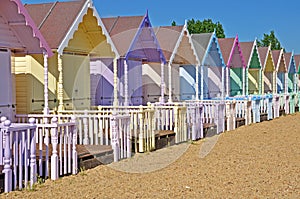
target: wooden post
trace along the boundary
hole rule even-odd
[[[161,62],[161,96],[160,103],[164,104],[165,101],[164,98],[165,85],[164,78],[164,64],[165,63]]]
[[[128,85],[128,66],[127,61],[128,60],[124,59],[124,106],[128,106],[129,104],[129,98],[128,100],[129,96],[128,95],[129,91],[128,88],[129,90]]]
[[[58,157],[58,153],[57,149],[58,143],[58,128],[57,123],[58,125],[58,119],[55,117],[53,117],[51,121],[51,123],[53,126],[51,128],[51,139],[52,147],[51,164],[51,180],[57,180],[59,178]]]
[[[63,111],[64,109],[64,104],[63,99],[64,95],[63,88],[63,71],[62,56],[60,53],[58,56],[58,70],[59,74],[58,83],[58,100],[59,104],[58,107],[58,111]]]
[[[245,110],[246,108],[245,115],[245,125],[247,125],[251,124],[251,100],[246,99],[245,102]],[[260,100],[258,100],[258,102],[257,109],[255,114],[257,114],[259,122],[260,122],[260,113],[259,108]]]
[[[226,95],[228,98],[230,91],[229,92],[230,79],[230,69],[227,65],[226,68],[226,78],[227,76],[226,81]]]
[[[4,120],[4,125],[5,129],[4,134],[5,141],[4,156],[4,168],[3,172],[5,175],[4,192],[7,192],[5,193],[12,191],[12,175],[11,162],[11,158],[10,141],[10,135],[9,128],[11,124],[10,120],[6,120],[5,122]]]
[[[196,97],[195,95],[195,100],[199,100],[199,66],[197,63],[196,68],[196,74],[195,89],[195,93]],[[202,76],[201,78],[201,83],[202,81]],[[202,83],[201,84],[202,86]]]
[[[130,115],[128,119],[127,117],[124,122],[125,122],[125,130],[126,134],[127,148],[127,158],[131,157],[131,143],[132,145],[131,140],[132,135],[131,137],[130,124]]]
[[[196,102],[194,103],[193,103],[189,110],[191,110],[192,114],[191,113],[192,117],[191,119],[192,121],[192,140],[196,140],[197,138],[196,133],[196,129],[197,123],[196,125],[197,119],[196,121],[197,115],[196,116],[197,112],[197,107],[198,109],[197,104]]]
[[[119,135],[118,131],[119,131],[117,123],[117,119],[115,114],[114,113],[111,117],[111,126],[112,138],[112,142],[111,140],[112,147],[114,154],[114,162],[117,162],[119,159],[120,150],[119,147]]]
[[[74,176],[77,172],[77,167],[78,165],[77,158],[78,160],[77,155],[76,145],[77,143],[77,131],[76,118],[73,114],[71,117],[71,122],[75,125],[73,126],[72,127],[72,157],[73,161],[72,170],[72,174],[74,174]]]
[[[144,111],[142,105],[140,105],[139,112],[139,121],[140,119],[139,126],[139,152],[144,152],[144,138],[143,134],[144,128],[143,130],[144,124],[144,119],[145,119],[144,115]]]
[[[180,135],[179,134],[179,129],[178,125],[179,121],[178,120],[179,116],[178,112],[179,114],[178,108],[179,110],[178,103],[175,103],[174,106],[174,125],[175,139],[175,143],[178,143],[182,140],[179,140]]]
[[[88,145],[89,144],[88,129],[88,114],[87,110],[85,110],[83,120],[83,124],[84,134],[83,143],[84,145]]]
[[[283,87],[284,85],[284,90],[285,94],[288,94],[288,72],[287,72],[283,75],[285,75],[284,80],[284,84]]]
[[[116,107],[117,107],[119,103],[118,100],[118,74],[117,76],[118,72],[117,58],[114,58],[113,61],[114,80],[113,79],[114,87],[114,97],[113,106]]]
[[[172,103],[173,99],[172,101],[172,69],[171,62],[169,62],[168,65],[168,72],[169,70],[168,75],[169,81],[168,79],[169,83],[169,97],[168,102],[171,103]]]
[[[221,79],[222,77],[221,84],[222,84],[221,87],[221,96],[222,94],[221,99],[223,100],[225,96],[225,91],[224,93],[225,89],[225,70],[224,72],[225,68],[226,67],[222,67],[222,75]]]
[[[201,83],[200,81],[201,85],[201,89],[200,94],[201,92],[200,96],[200,99],[203,100],[204,98],[204,66],[202,65],[200,65],[201,79]]]
[[[36,183],[37,179],[36,180],[37,175],[36,160],[36,128],[30,130],[30,186],[32,189],[33,184]],[[30,118],[29,121],[30,125],[33,126],[35,125],[35,120],[34,118]]]
[[[276,94],[277,94],[277,73],[275,69],[273,72],[273,93]]]
[[[242,74],[242,94],[244,97],[246,93],[245,91],[246,87],[245,89],[246,85],[246,76],[245,78],[246,74],[246,68],[243,67]]]
[[[44,115],[48,115],[49,113],[48,96],[48,54],[44,52],[44,112],[43,110],[44,114]]]

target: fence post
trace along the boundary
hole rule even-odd
[[[124,129],[126,133],[127,149],[127,158],[131,157],[131,147],[132,141],[131,137],[132,139],[130,128],[130,116],[127,117],[129,118],[124,119],[125,125],[125,129]]]
[[[36,176],[37,172],[36,163],[36,128],[34,129],[30,129],[30,186],[32,189],[33,184],[36,183]],[[35,120],[34,118],[30,118],[29,121],[30,125],[33,126],[35,125]]]
[[[11,122],[10,120],[6,120],[5,122],[4,120],[4,125],[5,129],[4,134],[5,141],[4,156],[4,168],[3,172],[5,175],[5,179],[4,188],[5,186],[4,190],[6,193],[12,191],[12,177],[11,160],[10,142],[10,135],[9,128],[11,124]]]
[[[51,121],[51,123],[53,126],[51,128],[51,139],[52,147],[51,164],[51,180],[55,180],[59,178],[58,167],[58,154],[57,150],[58,140],[58,130],[57,126],[58,120],[56,117],[53,117]]]
[[[179,122],[178,119],[179,116],[178,113],[179,106],[178,108],[178,103],[175,103],[174,106],[174,125],[175,139],[175,143],[178,143],[182,140],[179,140],[179,137],[181,137],[181,135],[179,135],[178,122]]]
[[[77,160],[77,152],[76,148],[77,138],[77,132],[76,117],[73,115],[72,114],[71,121],[74,125],[72,128],[72,155],[73,163],[72,174],[76,174],[77,172],[77,165],[78,167]]]
[[[85,110],[83,120],[83,122],[84,136],[83,143],[84,145],[88,145],[89,144],[88,131],[88,115],[87,110]]]
[[[267,110],[268,118],[266,119],[270,120],[273,119],[272,109],[273,105],[272,103],[273,99],[272,95],[268,95],[267,98],[268,101],[266,102],[268,103],[267,106]]]
[[[155,129],[154,131],[155,127],[155,121],[154,112],[155,114],[154,104],[153,106],[150,102],[148,105],[150,106],[149,119],[150,123],[151,135],[151,149],[149,150],[154,150],[155,148]]]
[[[246,118],[245,123],[246,125],[250,125],[252,123],[251,118],[251,99],[247,99],[246,102]],[[258,104],[257,113],[259,121],[260,123],[260,112],[259,107],[260,101],[259,99]]]
[[[196,121],[197,107],[198,109],[196,102],[192,104],[190,109],[192,113],[191,116],[192,114],[191,122],[192,120],[192,140],[196,140],[197,139],[196,132],[196,125],[197,119]]]
[[[139,109],[140,112],[139,113],[140,117],[139,118],[140,121],[139,126],[139,152],[141,152],[139,153],[144,152],[144,139],[143,132],[144,128],[143,130],[144,124],[144,113],[142,105],[141,105]]]
[[[118,131],[120,130],[116,128],[118,128],[116,119],[117,120],[114,110],[113,113],[111,117],[111,128],[112,136],[111,141],[112,147],[114,154],[114,162],[117,162],[119,159],[119,152],[120,154],[119,147],[119,140]]]
[[[289,114],[290,113],[290,109],[289,104],[290,98],[289,94],[285,94],[284,100],[285,102],[284,101],[285,105],[285,114]]]

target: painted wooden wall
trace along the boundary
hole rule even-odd
[[[63,54],[63,78],[64,84],[63,82],[64,88],[64,104],[66,109],[90,109],[90,60],[88,56],[76,55],[71,55]]]
[[[112,105],[113,103],[113,76],[114,78],[113,69],[113,58],[100,58],[95,60],[91,60],[90,66],[91,71],[91,75],[90,79],[91,83],[91,106],[104,105]]]
[[[231,59],[231,65],[226,67],[230,67],[230,78],[229,91],[230,89],[229,95],[231,96],[242,95],[243,93],[243,88],[243,65],[242,60],[240,55],[238,46],[236,45],[233,52]]]
[[[243,74],[243,68],[231,68],[230,71],[230,96],[242,95],[243,91],[243,78],[242,80]]]
[[[183,100],[192,100],[196,98],[195,83],[196,85],[196,67],[192,65],[189,65],[185,66],[180,66],[179,70],[180,78],[180,99]],[[200,73],[199,74],[200,76]]]
[[[222,86],[225,90],[225,86],[222,83],[222,69],[223,65],[222,61],[220,57],[221,56],[216,42],[216,38],[214,38],[210,45],[207,53],[205,57],[203,62],[204,64],[203,73],[204,71],[203,80],[204,80],[203,97],[205,99],[220,98],[222,93]],[[199,92],[201,92],[201,76],[200,74],[199,88]],[[224,70],[224,75],[225,73],[225,68]],[[201,71],[200,68],[199,71]]]
[[[261,86],[262,82],[261,73],[261,67],[257,50],[255,47],[251,58],[250,64],[246,73],[246,89],[247,93],[245,94],[261,94]]]
[[[16,92],[17,114],[24,114],[40,112],[43,110],[44,104],[44,79],[43,56],[41,55],[32,55],[34,56],[15,57],[15,65],[16,87]],[[54,109],[57,105],[57,99],[56,95],[57,91],[57,74],[58,76],[57,67],[57,57],[55,55],[48,60],[48,82],[49,90],[48,88],[49,96],[49,108]]]
[[[10,119],[14,119],[15,109],[15,103],[16,105],[15,98],[15,94],[14,83],[15,85],[14,79],[12,73],[11,60],[11,53],[9,49],[0,49],[0,92],[1,90],[0,97],[0,115],[8,117]]]
[[[144,102],[158,102],[161,96],[161,64],[159,63],[151,63],[147,64],[143,64],[143,92]],[[177,64],[172,64],[171,74],[172,92],[172,100],[175,101],[179,101],[180,99],[180,84],[179,65]],[[164,92],[165,96],[165,101],[168,101],[169,89],[169,72],[167,64],[164,67],[164,76],[165,88]]]
[[[275,67],[273,63],[272,57],[270,52],[269,51],[267,58],[265,66],[263,69],[263,85],[262,83],[263,89],[262,87],[263,93],[276,93],[276,76]]]
[[[278,95],[280,93],[284,93],[285,91],[285,84],[286,86],[285,82],[287,81],[285,77],[286,72],[287,74],[286,66],[284,61],[283,54],[280,58],[280,62],[278,67],[277,70],[277,91]]]

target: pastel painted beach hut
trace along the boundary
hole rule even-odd
[[[166,89],[168,97],[168,102],[191,99],[197,99],[197,96],[199,96],[199,92],[198,87],[199,83],[196,76],[196,71],[198,70],[199,62],[194,49],[191,39],[190,35],[187,29],[187,25],[186,24],[182,26],[162,26],[155,28],[155,32],[159,43],[166,59],[167,63],[167,71],[165,77],[168,89]],[[156,71],[160,76],[161,74],[151,63],[151,68]],[[149,79],[152,75],[148,72]]]
[[[276,70],[276,74],[277,78],[276,82],[277,84],[277,92],[275,93],[279,94],[283,93],[287,93],[287,83],[286,85],[287,79],[287,71],[286,62],[284,56],[283,49],[279,50],[272,50],[272,55],[274,62]]]
[[[295,93],[296,91],[297,82],[296,81],[296,73],[297,75],[296,67],[295,63],[294,56],[293,52],[286,52],[288,53],[284,53],[284,57],[287,65],[287,92],[290,93]]]
[[[240,45],[239,43],[238,36],[234,37],[236,38],[224,38],[218,39],[218,40],[222,54],[223,57],[226,65],[226,75],[225,82],[226,86],[225,88],[226,96],[231,96],[246,95],[245,86],[246,79],[245,81],[246,66]]]
[[[140,105],[148,103],[143,96],[148,94],[144,92],[142,73],[143,75],[142,65],[149,63],[156,63],[160,64],[161,72],[161,76],[160,80],[161,84],[161,91],[160,102],[164,102],[165,81],[164,80],[164,69],[166,61],[156,37],[149,18],[148,12],[143,16],[125,16],[121,17],[101,18],[116,48],[117,53],[120,57],[117,61],[117,67],[114,68],[114,74],[117,74],[118,80],[118,86],[114,86],[114,88],[108,87],[104,89],[100,95],[104,97],[111,96],[111,93],[114,93],[114,96],[117,96],[117,101],[115,100],[114,105],[118,104],[121,105]],[[109,105],[112,103],[105,103],[101,105]],[[110,78],[109,82],[114,82]]]
[[[257,95],[261,94],[262,82],[262,69],[258,52],[257,43],[255,39],[254,41],[248,42],[240,42],[241,49],[244,57],[247,68],[246,69],[246,95],[256,94]]]
[[[225,71],[226,65],[225,65],[218,41],[215,32],[211,33],[192,34],[192,40],[197,53],[198,58],[200,61],[200,83],[201,99],[208,99],[221,98],[225,97]]]
[[[19,107],[18,100],[23,99],[22,95],[16,96],[16,79],[14,74],[16,65],[15,64],[15,59],[28,55],[32,55],[34,56],[40,54],[42,62],[41,68],[43,74],[47,72],[48,58],[53,55],[52,51],[25,8],[24,7],[20,0],[2,0],[0,4],[0,88],[1,92],[0,97],[0,115],[5,116],[9,119],[14,121],[14,116]],[[47,108],[48,97],[47,93],[42,90],[41,97]],[[42,75],[43,81],[47,82],[47,75],[43,76]],[[22,90],[24,95],[28,90]],[[45,89],[47,89],[47,84],[45,84]]]
[[[296,73],[297,71],[296,76],[296,86],[297,84],[296,88],[297,90],[295,91],[299,92],[300,84],[300,79],[299,81],[300,74],[299,76],[300,72],[300,66],[299,68],[300,64],[300,55],[294,55],[295,64],[296,68]]]
[[[276,69],[274,63],[270,46],[268,47],[258,47],[258,51],[261,65],[262,65],[262,94],[266,94],[271,93],[276,94]]]
[[[90,109],[90,56],[100,56],[115,57],[112,42],[107,38],[109,37],[95,8],[91,0],[81,1],[59,2],[36,4],[25,4],[26,8],[53,51],[55,55],[49,61],[49,73],[48,77],[49,85],[49,108],[58,110],[71,109]],[[26,56],[28,57],[16,60],[16,74],[18,91],[16,96],[22,96],[22,100],[16,101],[22,108],[19,113],[26,113],[39,112],[44,105],[41,100],[44,82],[42,80],[43,74],[41,56]],[[23,90],[27,90],[26,94]]]

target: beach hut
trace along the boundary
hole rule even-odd
[[[160,98],[160,102],[164,102],[165,85],[164,74],[164,69],[166,61],[156,37],[149,18],[148,12],[143,16],[122,16],[106,18],[101,18],[116,48],[117,54],[119,55],[114,72],[118,78],[118,86],[114,86],[114,88],[108,87],[102,93],[98,94],[108,98],[107,94],[111,96],[109,93],[114,93],[115,97],[117,94],[117,102],[115,99],[114,105],[118,104],[127,106],[128,105],[140,105],[148,103],[143,96],[146,95],[143,85],[143,80],[142,76],[143,72],[143,64],[152,63],[156,63],[160,64],[161,73],[160,80],[160,89],[161,93]],[[108,102],[101,105],[111,105]],[[109,81],[114,82],[111,78]]]
[[[16,95],[16,86],[18,83],[14,74],[16,65],[15,64],[15,59],[29,55],[35,56],[40,54],[42,63],[41,68],[43,74],[41,78],[46,82],[47,82],[47,74],[48,58],[52,56],[53,54],[50,48],[20,0],[2,0],[0,3],[0,65],[0,88],[1,92],[0,97],[0,115],[5,116],[14,122],[16,110],[18,111],[19,107],[18,100],[22,100],[23,96],[21,95]],[[44,103],[44,106],[47,110],[48,97],[47,93],[42,90],[41,99]],[[22,90],[24,96],[28,90]],[[46,83],[43,88],[47,89],[47,83]]]
[[[168,97],[168,102],[191,99],[196,99],[199,94],[198,86],[199,84],[196,71],[198,71],[199,62],[197,57],[195,51],[190,35],[187,29],[187,24],[181,26],[162,26],[155,28],[155,33],[163,53],[166,59],[167,63],[167,73],[165,73],[166,84],[168,85],[167,93]],[[155,77],[148,71],[144,73],[148,76],[145,77],[153,79]],[[156,69],[155,64],[151,64],[151,65],[152,70],[157,71],[158,76],[162,74]],[[152,89],[147,93],[154,93],[154,87],[148,84],[148,90],[150,86]],[[149,99],[152,103],[155,99]],[[157,87],[160,86],[156,84]]]
[[[226,65],[226,75],[225,82],[226,86],[225,88],[226,96],[236,96],[245,95],[246,93],[245,89],[246,75],[246,65],[242,52],[239,42],[238,37],[237,35],[235,38],[224,38],[218,39],[218,40],[222,54],[223,57]]]
[[[225,65],[218,41],[215,32],[211,33],[192,34],[192,40],[197,53],[198,58],[200,62],[200,82],[201,99],[205,99],[222,98],[224,97],[225,83]]]
[[[275,66],[273,61],[272,52],[270,46],[268,47],[258,47],[258,50],[260,61],[262,68],[262,94],[264,94],[271,93],[276,94],[276,71]]]
[[[295,93],[296,91],[297,84],[296,77],[297,72],[296,70],[296,66],[294,58],[294,56],[293,52],[286,52],[288,53],[284,53],[284,57],[287,65],[287,92],[290,93]]]
[[[296,91],[299,92],[300,83],[299,79],[300,75],[299,77],[300,71],[300,66],[299,68],[300,64],[300,55],[294,55],[295,64],[296,68]]]
[[[90,91],[90,57],[116,57],[114,47],[104,26],[91,0],[82,1],[59,2],[36,4],[25,4],[25,7],[50,46],[55,55],[49,61],[49,108],[60,110],[89,109],[91,96]],[[16,60],[16,69],[17,89],[18,87],[17,96],[23,96],[17,103],[21,108],[18,112],[25,113],[40,112],[44,105],[42,100],[43,88],[43,74],[41,56],[27,56]]]
[[[245,60],[246,66],[246,86],[245,91],[246,89],[246,95],[253,94],[259,95],[261,94],[262,82],[262,69],[258,53],[258,49],[256,40],[249,42],[240,42],[241,49]]]
[[[277,92],[275,93],[280,94],[287,93],[287,70],[286,61],[285,61],[283,49],[279,50],[272,50],[272,56],[274,61],[277,77],[276,84],[277,82]]]

